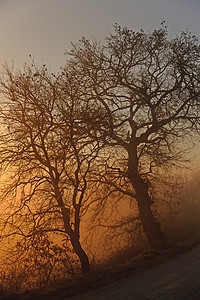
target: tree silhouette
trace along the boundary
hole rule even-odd
[[[83,125],[79,121],[79,92],[78,83],[73,82],[73,86],[65,79],[65,86],[63,87],[61,74],[50,74],[46,67],[37,68],[33,62],[32,66],[25,65],[23,70],[14,71],[13,67],[5,66],[1,84],[1,91],[2,95],[0,116],[2,131],[0,138],[0,160],[2,172],[7,177],[4,190],[1,194],[2,200],[6,205],[5,214],[1,225],[3,229],[2,238],[12,236],[19,238],[29,239],[43,232],[59,232],[67,234],[65,239],[69,238],[74,251],[80,260],[83,272],[88,272],[90,267],[88,258],[80,243],[80,226],[81,218],[84,213],[84,205],[88,199],[87,191],[88,177],[91,163],[97,155],[96,146],[85,138]]]
[[[153,248],[162,249],[169,245],[153,213],[152,206],[154,200],[151,193],[151,182],[158,168],[163,170],[179,165],[183,162],[186,151],[193,146],[192,139],[199,130],[200,118],[200,49],[196,37],[187,32],[182,32],[180,36],[170,40],[167,37],[167,28],[162,24],[161,28],[148,34],[142,31],[137,32],[115,25],[115,32],[106,38],[104,45],[97,41],[90,41],[84,38],[74,45],[71,51],[67,53],[69,57],[65,70],[79,77],[85,109],[82,113],[82,119],[86,124],[89,137],[93,140],[104,146],[104,168],[99,168],[99,178],[106,184],[113,187],[120,192],[136,198],[140,218],[145,234]]]

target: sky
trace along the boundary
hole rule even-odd
[[[70,50],[71,42],[75,42],[83,36],[90,39],[96,38],[102,40],[112,32],[114,23],[118,23],[122,26],[126,26],[134,30],[144,29],[147,33],[159,27],[161,22],[165,20],[168,27],[169,36],[174,36],[179,35],[182,30],[188,29],[200,39],[200,0],[0,0],[0,67],[5,62],[9,62],[14,58],[16,67],[21,67],[25,62],[29,61],[29,53],[33,56],[38,64],[46,64],[50,67],[52,71],[57,71],[66,61],[65,50]]]
[[[45,63],[56,71],[60,66],[64,64],[66,58],[64,55],[65,50],[69,50],[71,46],[71,41],[75,42],[83,36],[90,38],[96,38],[102,40],[113,30],[113,24],[117,23],[135,30],[142,28],[147,32],[159,27],[162,20],[166,21],[170,35],[179,35],[182,30],[188,29],[200,38],[200,0],[0,0],[0,66],[4,62],[14,59],[18,67],[28,60],[29,53],[33,55],[38,63]]]

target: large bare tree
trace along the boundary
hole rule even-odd
[[[23,70],[15,71],[13,67],[5,66],[1,80],[1,92],[0,115],[1,128],[0,143],[0,157],[1,171],[4,189],[1,193],[1,199],[5,212],[1,219],[2,238],[14,236],[17,241],[21,238],[28,239],[33,239],[42,232],[51,232],[64,233],[71,244],[80,261],[83,272],[88,272],[90,268],[89,261],[80,241],[80,226],[81,218],[84,213],[84,205],[88,199],[87,189],[90,166],[97,154],[96,148],[87,138],[84,133],[84,126],[80,123],[79,82],[74,79],[73,83],[65,78],[64,85],[61,73],[56,75],[49,73],[45,65],[38,69],[33,61],[32,65],[25,65]]]
[[[145,233],[152,247],[158,249],[167,247],[168,243],[153,213],[152,205],[154,200],[151,191],[151,181],[158,168],[164,169],[175,165],[177,166],[183,161],[186,150],[193,147],[192,138],[199,132],[200,116],[200,48],[196,37],[187,32],[182,32],[180,36],[172,39],[168,39],[166,27],[162,24],[161,28],[148,34],[142,31],[137,32],[115,25],[115,32],[108,37],[103,45],[96,40],[91,41],[84,38],[74,45],[71,51],[67,53],[69,57],[65,70],[75,73],[80,79],[80,85],[85,96],[85,111],[81,115],[86,124],[90,138],[98,141],[104,145],[104,152],[105,162],[104,175],[99,171],[100,177],[104,179],[104,184],[106,183],[119,191],[135,196],[139,212],[139,216]],[[112,160],[111,154],[115,151],[115,155]]]

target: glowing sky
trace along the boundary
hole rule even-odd
[[[0,0],[0,67],[4,61],[9,62],[11,58],[15,58],[15,66],[21,66],[24,62],[29,60],[29,54],[31,53],[37,63],[45,63],[51,67],[52,71],[56,71],[65,61],[64,53],[66,49],[70,49],[70,41],[76,41],[82,37],[102,39],[112,31],[112,27],[114,23],[118,23],[123,26],[127,26],[135,30],[142,28],[147,32],[159,27],[163,19],[167,22],[169,35],[179,35],[182,30],[188,29],[200,39],[200,0]]]

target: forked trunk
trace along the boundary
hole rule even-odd
[[[82,273],[85,273],[90,272],[90,265],[89,260],[87,255],[83,249],[80,243],[78,229],[77,231],[73,231],[70,225],[69,211],[68,211],[64,205],[62,198],[62,196],[57,185],[54,184],[56,197],[59,205],[61,209],[63,217],[63,221],[66,233],[68,234],[74,251],[78,257],[80,261],[82,270]],[[78,222],[79,221],[80,223],[80,220],[76,221]]]

